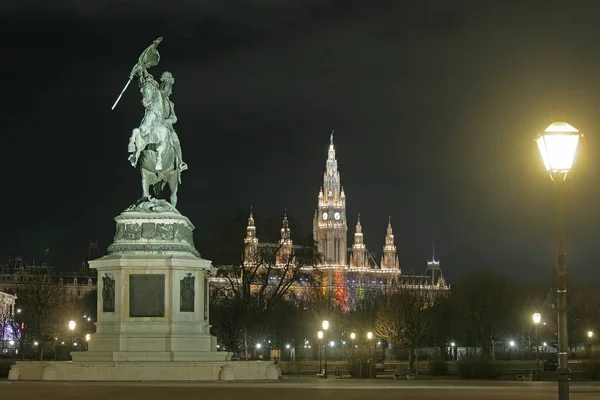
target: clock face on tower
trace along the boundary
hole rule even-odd
[[[326,212],[325,211],[322,215],[323,220],[327,220],[328,216],[328,213]]]
[[[339,212],[335,212],[334,215],[335,220],[340,220],[341,215],[340,214]]]

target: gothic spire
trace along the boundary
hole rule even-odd
[[[394,243],[394,238],[393,231],[391,223],[391,215],[388,219],[388,223],[386,235],[385,240],[385,244],[383,248],[383,254],[381,260],[381,268],[398,268],[398,258],[396,254],[396,247]]]

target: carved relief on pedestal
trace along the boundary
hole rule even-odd
[[[194,278],[190,272],[180,281],[180,312],[194,312],[195,290],[195,276]]]

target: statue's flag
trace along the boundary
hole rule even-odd
[[[135,76],[141,74],[145,70],[158,64],[160,60],[160,55],[158,51],[157,46],[161,43],[163,38],[159,37],[149,46],[145,49],[139,57],[137,62],[132,69],[128,81],[110,110],[114,110],[120,99],[132,80]]]

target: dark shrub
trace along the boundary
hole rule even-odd
[[[368,378],[369,376],[369,364],[365,361],[353,360],[353,361],[350,366],[350,373],[353,378]]]
[[[600,361],[593,361],[587,364],[582,364],[582,372],[585,377],[592,380],[600,380]]]
[[[429,369],[432,375],[435,376],[442,376],[447,374],[449,369],[448,363],[444,360],[438,359],[436,360],[430,360],[429,363]]]
[[[460,377],[466,379],[497,379],[501,378],[503,371],[500,365],[489,361],[479,360],[466,360],[460,362],[458,365],[458,372]]]

